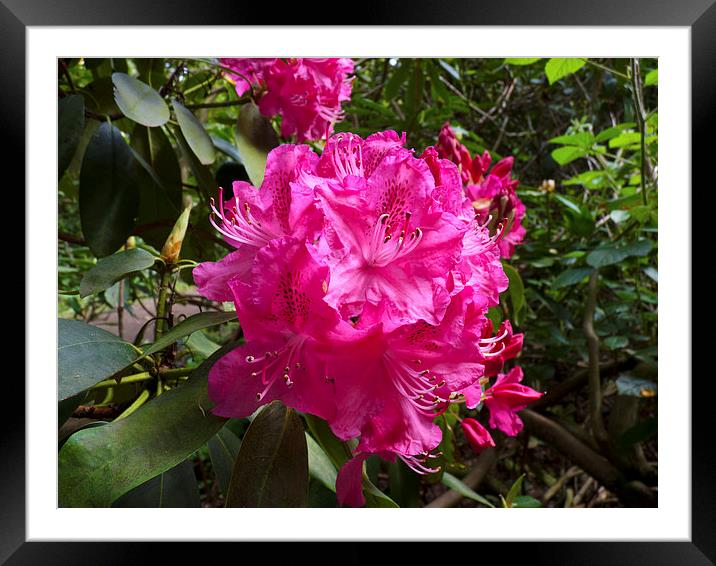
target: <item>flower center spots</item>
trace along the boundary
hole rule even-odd
[[[238,197],[234,196],[234,201],[230,207],[225,207],[223,197],[223,189],[219,187],[219,210],[212,196],[210,200],[211,211],[209,219],[214,228],[234,243],[238,245],[247,245],[259,248],[278,237],[272,230],[263,226],[252,216],[250,206],[247,202],[241,203]]]
[[[307,319],[309,311],[310,299],[306,293],[301,289],[302,283],[302,277],[300,271],[292,272],[288,271],[280,276],[277,288],[274,297],[274,307],[273,311],[276,318],[292,324],[299,325]]]
[[[281,227],[286,233],[290,233],[289,222],[289,215],[291,203],[291,190],[290,185],[289,172],[285,171],[275,172],[270,178],[269,185],[271,188],[274,213]]]

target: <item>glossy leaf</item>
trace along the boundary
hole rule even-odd
[[[306,440],[308,452],[308,463],[310,475],[332,491],[336,492],[336,485],[337,471],[331,460],[326,454],[318,443],[306,432]]]
[[[131,145],[142,168],[139,178],[140,201],[137,222],[137,230],[144,240],[157,248],[161,247],[170,231],[174,221],[181,212],[182,206],[182,180],[180,167],[176,152],[162,128],[148,128],[138,125],[133,129]]]
[[[277,401],[268,405],[255,417],[244,436],[239,454],[236,460],[226,500],[226,507],[305,507],[307,503],[309,479],[308,456],[305,433],[302,421],[296,412]]]
[[[135,347],[103,329],[75,320],[58,319],[58,402],[74,396],[132,363],[137,356]]]
[[[519,319],[519,315],[525,303],[524,292],[524,285],[518,271],[512,266],[507,264],[503,264],[504,271],[508,278],[509,282],[508,290],[510,295],[513,316]]]
[[[379,490],[368,478],[364,477],[363,480],[363,487],[366,504],[365,506],[369,508],[399,508],[399,505],[391,498]]]
[[[210,356],[221,347],[220,345],[209,339],[203,331],[196,331],[189,336],[185,343],[186,347],[191,350],[194,354],[198,354],[206,358]]]
[[[494,507],[494,505],[485,498],[477,493],[465,484],[458,478],[447,472],[444,472],[442,479],[442,483],[462,496],[473,500],[489,507]]]
[[[158,352],[185,336],[187,336],[199,330],[213,326],[232,320],[236,319],[236,312],[226,312],[212,311],[198,313],[187,318],[173,327],[154,343],[143,352],[145,356]]]
[[[80,296],[85,297],[109,288],[116,282],[132,273],[151,267],[157,258],[142,248],[132,248],[103,258],[84,275],[80,283]]]
[[[63,507],[105,507],[125,493],[177,465],[200,447],[222,427],[226,420],[211,413],[211,404],[207,392],[207,380],[210,367],[223,355],[237,345],[233,343],[224,347],[194,371],[187,382],[150,401],[130,416],[99,428],[82,430],[71,437],[59,452],[59,504]]]
[[[563,272],[556,278],[552,284],[552,289],[557,289],[573,285],[579,283],[589,276],[594,269],[589,268],[577,268],[573,269],[569,269]]]
[[[213,143],[211,139],[201,123],[193,113],[176,100],[173,100],[172,103],[179,126],[186,141],[193,152],[198,158],[200,163],[204,165],[208,165],[214,162],[216,157]]]
[[[201,163],[190,147],[181,130],[174,130],[177,143],[182,156],[188,165],[195,178],[200,190],[203,191],[207,199],[214,197],[218,194],[218,186],[210,169],[205,165]]]
[[[179,464],[142,484],[120,497],[113,503],[111,507],[126,508],[200,508],[200,500],[199,491],[192,464],[189,460],[185,460]]]
[[[225,426],[216,433],[216,435],[209,440],[207,444],[213,468],[222,494],[227,495],[232,471],[241,446],[241,440],[230,430]]]
[[[143,82],[124,73],[112,73],[114,88],[114,96],[116,104],[125,116],[138,123],[148,127],[154,127],[163,125],[169,120],[170,114],[168,106],[156,90]]]
[[[84,98],[80,95],[71,95],[58,100],[58,180],[63,174],[69,165],[77,149],[85,127],[84,104]]]
[[[104,123],[97,128],[86,149],[80,174],[79,208],[82,231],[89,247],[94,254],[99,257],[110,255],[123,245],[132,232],[139,207],[139,193],[136,181],[136,161],[118,129],[110,124]]]
[[[236,145],[243,164],[254,186],[259,187],[263,180],[268,153],[279,144],[277,136],[270,123],[260,112],[256,104],[246,104],[241,107],[236,130]]]

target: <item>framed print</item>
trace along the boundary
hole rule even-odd
[[[704,351],[706,333],[692,326],[692,300],[700,321],[708,317],[708,290],[691,284],[695,253],[710,238],[692,215],[693,185],[706,193],[716,69],[716,10],[709,0],[601,7],[567,1],[536,10],[527,2],[483,8],[464,1],[440,11],[419,0],[407,11],[391,3],[361,10],[348,25],[306,23],[290,6],[267,21],[256,6],[187,3],[3,2],[0,7],[4,35],[2,113],[8,139],[7,170],[26,191],[26,384],[7,378],[8,426],[4,434],[2,558],[12,564],[98,560],[121,563],[142,559],[148,542],[339,542],[355,562],[375,559],[374,542],[491,543],[496,551],[539,563],[714,564],[714,492],[706,372],[696,371],[691,353]],[[207,559],[201,545],[181,545],[182,558]]]

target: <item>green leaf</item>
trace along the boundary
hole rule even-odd
[[[399,508],[399,505],[375,486],[367,477],[363,477],[363,489],[367,508]]]
[[[277,401],[266,406],[251,423],[243,439],[240,451],[236,460],[226,500],[226,507],[305,507],[307,503],[309,481],[308,456],[305,433],[302,421],[296,412]]]
[[[641,134],[638,132],[626,132],[619,135],[609,140],[609,144],[608,144],[610,148],[619,148],[632,145],[640,144],[641,140]]]
[[[645,239],[641,239],[625,245],[620,245],[612,243],[598,247],[588,254],[586,261],[590,265],[597,268],[618,263],[631,256],[645,256],[650,252],[653,246],[651,240]]]
[[[84,98],[80,95],[71,95],[58,100],[58,180],[63,174],[69,165],[77,149],[85,127],[84,104]]]
[[[184,137],[189,146],[198,159],[201,164],[208,165],[214,162],[216,157],[213,143],[210,137],[199,120],[195,117],[193,113],[176,100],[172,100],[172,104],[179,126]]]
[[[582,148],[574,146],[566,146],[555,149],[551,153],[552,158],[560,165],[565,165],[577,159],[587,155],[587,151]]]
[[[241,157],[236,147],[235,147],[230,143],[226,140],[217,136],[211,135],[210,137],[216,149],[217,149],[235,161],[241,164]]]
[[[205,165],[201,163],[192,150],[181,131],[175,129],[174,134],[181,154],[188,165],[197,182],[200,190],[203,191],[207,199],[214,197],[218,191],[218,186],[210,169]]]
[[[447,472],[444,472],[442,479],[442,483],[449,488],[455,491],[464,497],[471,499],[489,507],[494,508],[494,505],[485,498],[477,493],[462,482],[461,480]]]
[[[225,497],[228,492],[232,471],[241,446],[241,440],[230,430],[225,425],[207,443],[212,464],[221,492]]]
[[[611,350],[615,350],[623,348],[627,346],[629,342],[627,337],[623,336],[609,336],[604,340],[604,344],[607,348]]]
[[[573,269],[569,269],[563,272],[556,278],[552,284],[552,289],[557,289],[573,285],[582,282],[586,277],[590,275],[593,269],[589,268],[575,268]]]
[[[85,152],[80,175],[79,207],[82,232],[91,250],[96,256],[101,257],[114,253],[132,233],[139,206],[139,193],[136,181],[136,171],[137,163],[130,149],[123,139],[120,131],[109,123],[102,123],[92,137]]]
[[[508,286],[512,308],[512,313],[515,319],[519,319],[519,315],[525,303],[524,292],[524,285],[518,271],[509,264],[503,263],[504,271],[508,278],[509,282],[509,288]]]
[[[549,143],[580,147],[586,150],[590,149],[595,142],[594,135],[589,132],[577,132],[579,133],[559,136],[548,140]]]
[[[173,327],[163,335],[154,343],[144,351],[144,357],[160,351],[172,344],[182,337],[187,336],[199,330],[220,324],[232,320],[236,320],[236,312],[227,312],[214,311],[210,312],[203,312],[192,315]]]
[[[335,465],[336,469],[340,469],[352,456],[350,450],[343,442],[334,435],[326,421],[318,417],[308,414],[303,414],[304,418],[311,434]]]
[[[512,508],[538,508],[542,507],[542,503],[538,500],[530,496],[526,495],[520,495],[513,498],[512,503]]]
[[[124,115],[136,122],[148,127],[154,127],[163,125],[169,120],[170,114],[169,109],[163,99],[156,90],[143,82],[124,73],[113,73],[112,78],[115,102]]]
[[[622,395],[638,397],[653,397],[657,395],[657,384],[649,380],[626,374],[622,374],[617,378],[616,383],[618,394]]]
[[[106,507],[123,494],[177,465],[205,443],[222,427],[226,419],[213,415],[207,391],[208,370],[218,359],[237,345],[231,342],[194,370],[187,382],[157,397],[126,418],[98,428],[81,430],[70,437],[59,453],[59,506],[64,507]]]
[[[176,152],[162,128],[147,128],[137,124],[132,133],[131,146],[135,152],[135,156],[144,170],[139,177],[140,202],[137,223],[142,238],[156,248],[161,248],[182,208],[182,184],[181,171]]]
[[[104,290],[108,288],[118,281],[133,273],[151,267],[157,258],[142,248],[132,248],[103,258],[84,275],[80,283],[80,296],[85,297]]]
[[[198,354],[206,358],[210,356],[221,347],[220,345],[209,339],[203,331],[196,331],[190,335],[185,344],[187,348],[191,350],[194,354]]]
[[[74,396],[132,363],[136,357],[136,351],[133,346],[105,330],[74,320],[58,319],[58,402]]]
[[[420,480],[418,475],[409,468],[398,458],[395,463],[392,463],[389,468],[389,487],[391,499],[397,503],[402,508],[411,508],[422,507],[419,496]]]
[[[506,58],[504,63],[511,65],[523,66],[530,65],[540,60],[542,58]]]
[[[513,484],[504,499],[507,507],[512,507],[515,499],[520,493],[525,474],[521,474],[518,478]]]
[[[255,104],[251,103],[242,106],[240,110],[235,133],[236,143],[241,160],[253,185],[259,188],[263,180],[268,153],[280,143],[269,121],[262,115]]]
[[[561,79],[574,73],[583,67],[586,63],[586,59],[582,58],[550,58],[545,65],[545,71],[550,85]]]
[[[644,86],[654,86],[658,85],[658,69],[654,69],[646,74],[644,81]]]
[[[398,94],[401,87],[407,80],[412,66],[410,60],[401,60],[398,64],[392,71],[383,92],[383,97],[387,100],[393,100]]]
[[[120,508],[200,508],[200,495],[192,464],[188,459],[183,462],[138,486],[122,496],[112,503],[112,507]]]
[[[330,490],[335,493],[336,489],[337,470],[331,460],[326,454],[318,443],[306,432],[306,438],[308,454],[308,460],[309,472],[312,477],[319,481]]]

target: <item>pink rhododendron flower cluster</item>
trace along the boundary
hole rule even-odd
[[[219,262],[205,262],[193,270],[197,288],[208,299],[233,302],[247,342],[220,359],[209,372],[209,392],[217,415],[243,418],[276,398],[297,410],[323,418],[341,440],[359,438],[353,457],[338,473],[337,493],[340,504],[358,506],[364,503],[361,487],[362,462],[373,453],[391,461],[398,457],[419,474],[436,471],[431,463],[442,433],[433,420],[453,403],[462,402],[472,409],[483,401],[490,411],[490,426],[515,435],[521,423],[515,413],[540,394],[520,384],[521,371],[498,376],[494,386],[484,389],[505,363],[519,353],[523,340],[505,321],[495,333],[486,314],[509,284],[500,261],[500,226],[491,233],[488,220],[480,218],[464,192],[458,167],[429,147],[420,157],[404,147],[406,138],[388,130],[363,139],[351,133],[331,136],[320,158],[306,145],[282,145],[269,153],[264,180],[258,189],[243,181],[234,182],[232,194],[213,204],[212,223],[236,249]]]
[[[493,224],[506,220],[504,228],[505,232],[499,243],[501,256],[507,258],[514,254],[515,246],[522,242],[526,231],[521,223],[525,213],[525,207],[515,192],[519,182],[511,178],[511,174],[514,158],[510,156],[501,160],[490,169],[492,159],[488,151],[472,158],[466,147],[458,141],[449,123],[445,123],[439,133],[437,150],[440,157],[448,159],[459,166],[461,179],[466,193],[471,199],[479,218],[484,220],[490,217]]]
[[[352,82],[349,76],[354,70],[353,60],[345,58],[328,58],[324,59],[298,58],[283,59],[277,58],[259,59],[225,58],[220,60],[223,66],[236,71],[228,76],[234,84],[240,97],[253,87],[260,112],[266,116],[281,115],[281,131],[284,138],[296,134],[298,142],[320,139],[331,134],[335,123],[343,119],[341,103],[350,100]]]

